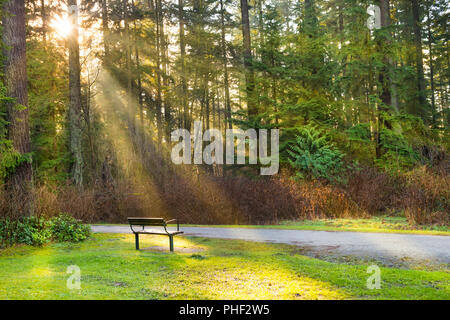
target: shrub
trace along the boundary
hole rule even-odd
[[[88,238],[90,234],[90,230],[89,226],[84,225],[79,221],[66,214],[59,214],[61,215],[48,219],[33,216],[16,219],[3,218],[0,222],[0,246],[5,247],[17,244],[23,244],[36,246],[40,246],[52,240],[59,242],[77,242],[82,241]]]
[[[0,244],[3,246],[9,246],[15,244],[24,244],[36,246],[42,245],[50,240],[51,234],[48,226],[48,222],[44,219],[32,216],[18,219],[17,220],[7,219],[0,220]]]
[[[71,216],[64,213],[49,220],[49,223],[52,239],[58,242],[78,242],[82,241],[86,239],[90,236],[90,227],[87,225],[83,225],[80,221],[75,219]]]
[[[327,138],[322,131],[314,127],[305,127],[300,130],[299,135],[297,135],[295,144],[290,146],[290,150],[287,151],[291,158],[289,161],[292,167],[299,170],[296,174],[296,178],[304,178],[303,172],[307,174],[310,178],[322,178],[332,182],[340,182],[343,180],[340,176],[344,170],[344,164],[343,160],[344,154],[339,151]]]
[[[382,157],[376,160],[376,165],[381,168],[390,173],[397,173],[406,171],[414,166],[419,160],[419,155],[415,152],[410,144],[403,135],[388,129],[383,129],[380,135],[381,145],[384,151]]]
[[[358,124],[348,129],[340,140],[338,140],[338,146],[340,150],[345,150],[346,158],[350,160],[353,160],[355,164],[359,166],[361,165],[366,167],[373,165],[373,161],[375,157],[375,145],[371,139],[371,134],[370,125],[367,123],[361,123],[363,124]]]
[[[406,217],[411,224],[426,225],[424,224],[450,225],[450,177],[449,173],[440,175],[432,172],[424,166],[411,171],[406,177],[406,181],[403,202],[403,208]]]
[[[397,211],[401,209],[400,201],[401,195],[403,189],[402,184],[403,183],[399,177],[387,174],[386,172],[369,167],[362,167],[351,170],[349,174],[348,184],[346,186],[346,190],[350,198],[357,203],[359,208],[369,214],[374,215],[382,213],[386,213],[390,210]]]

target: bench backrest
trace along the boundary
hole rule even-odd
[[[147,226],[166,226],[166,223],[164,219],[162,218],[128,218],[129,223],[130,225]]]

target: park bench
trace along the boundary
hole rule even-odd
[[[128,218],[129,225],[132,231],[135,235],[136,250],[139,250],[139,234],[164,235],[169,236],[170,250],[172,253],[174,250],[173,241],[173,237],[179,234],[183,234],[184,232],[179,230],[179,223],[177,219],[166,221],[162,218]],[[177,224],[177,231],[171,231],[167,230],[167,225],[174,222],[178,223]],[[145,227],[163,227],[163,230],[145,230]],[[140,227],[143,229],[136,230],[132,227]]]

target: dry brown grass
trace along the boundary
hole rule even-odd
[[[349,177],[348,185],[336,186],[320,182],[296,181],[284,177],[270,178],[251,178],[247,176],[235,176],[215,177],[208,174],[190,175],[165,174],[163,183],[134,184],[122,182],[95,185],[81,191],[69,185],[56,188],[40,187],[35,188],[35,214],[52,216],[62,212],[70,213],[75,217],[89,223],[98,222],[125,223],[128,216],[150,216],[177,217],[184,223],[211,224],[269,224],[288,219],[307,219],[364,217],[390,212],[404,212],[411,224],[450,224],[450,175],[444,171],[435,172],[424,167],[415,170],[406,175],[393,177],[371,168],[353,172]],[[8,203],[4,197],[0,195],[0,212],[3,216]]]
[[[429,170],[425,167],[421,167],[411,172],[406,178],[406,183],[404,194],[403,203],[405,215],[411,224],[427,224],[450,225],[450,174],[440,174]]]

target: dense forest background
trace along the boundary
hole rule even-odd
[[[366,216],[380,214],[405,215],[411,223],[431,223],[448,224],[450,220],[449,92],[450,88],[449,21],[450,6],[447,0],[84,0],[58,1],[48,0],[2,0],[2,52],[3,70],[0,88],[0,216],[52,215],[67,212],[87,222],[99,221],[124,222],[127,216],[154,216],[179,217],[183,222],[206,223],[271,223],[286,219]],[[175,166],[170,159],[170,131],[181,128],[192,131],[195,120],[201,120],[205,129],[252,128],[280,129],[281,173],[271,177],[258,176],[257,166],[209,165]],[[381,10],[381,28],[370,30],[367,25],[369,4],[377,4]]]

